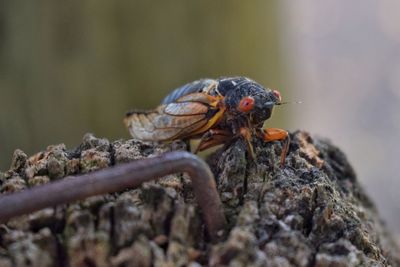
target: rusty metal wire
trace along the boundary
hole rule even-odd
[[[90,173],[86,175],[65,177],[64,179],[44,185],[35,187],[21,192],[0,196],[0,222],[5,222],[11,218],[36,211],[41,209],[84,199],[91,196],[120,191],[129,188],[135,188],[139,186],[144,182],[149,181],[170,174],[182,172],[188,173],[191,179],[195,195],[202,212],[209,236],[212,240],[216,240],[221,234],[226,222],[221,202],[216,187],[214,177],[207,164],[202,160],[193,154],[183,151],[167,152],[157,157],[139,160]]]

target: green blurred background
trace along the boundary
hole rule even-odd
[[[112,140],[130,137],[122,123],[125,112],[132,108],[154,108],[172,89],[199,78],[238,75],[250,77],[267,87],[279,89],[286,101],[303,100],[303,105],[287,105],[277,108],[268,125],[292,130],[305,129],[315,135],[329,138],[347,154],[367,192],[377,205],[379,212],[400,241],[400,183],[398,158],[400,129],[400,1],[386,0],[356,0],[246,1],[236,0],[172,1],[116,0],[22,1],[2,0],[0,4],[0,170],[8,169],[14,148],[19,148],[30,154],[45,149],[46,145],[64,143],[71,149],[80,143],[83,135],[88,132]]]
[[[280,58],[277,17],[278,1],[168,1],[151,2],[147,1],[43,1],[0,1],[0,169],[4,170],[8,168],[13,150],[19,148],[29,154],[45,148],[48,144],[65,143],[69,148],[78,145],[84,133],[91,132],[98,136],[114,139],[129,137],[122,123],[124,113],[131,108],[153,108],[173,89],[187,82],[201,78],[228,75],[248,76],[268,87],[282,88],[282,64]],[[281,120],[277,114],[273,119]]]

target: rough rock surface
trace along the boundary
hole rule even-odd
[[[108,195],[92,197],[84,201],[42,210],[35,213],[10,220],[7,224],[0,225],[0,266],[122,266],[281,266],[400,266],[399,251],[386,231],[373,205],[363,191],[343,153],[327,141],[311,138],[306,132],[297,132],[292,135],[290,150],[284,169],[278,166],[281,147],[279,142],[266,144],[258,140],[254,141],[256,159],[250,159],[247,154],[245,144],[240,140],[216,152],[207,159],[214,172],[228,221],[225,238],[220,243],[212,244],[207,240],[200,212],[195,202],[188,177],[181,174],[171,175],[144,185],[137,189]],[[146,143],[135,140],[111,142],[86,135],[81,146],[72,150],[67,150],[64,145],[49,146],[46,150],[30,157],[19,150],[15,151],[10,170],[0,174],[0,193],[11,193],[67,176],[90,172],[113,165],[159,154],[167,151],[187,149],[183,141],[165,145]]]

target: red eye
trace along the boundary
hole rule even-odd
[[[248,96],[243,98],[242,98],[238,106],[238,110],[245,113],[251,111],[253,109],[254,105],[254,98]]]
[[[272,92],[278,100],[280,103],[282,100],[282,98],[280,92],[276,90],[272,90]]]

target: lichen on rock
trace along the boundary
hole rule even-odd
[[[218,150],[207,159],[214,173],[228,223],[225,237],[214,245],[206,236],[201,214],[192,192],[190,181],[185,174],[175,174],[144,184],[138,188],[117,193],[91,197],[86,200],[46,209],[16,218],[0,226],[0,266],[225,266],[400,266],[399,251],[386,231],[375,208],[360,186],[352,169],[342,152],[326,140],[315,139],[305,132],[291,133],[292,140],[285,167],[279,167],[280,142],[266,143],[260,140],[254,140],[255,160],[248,156],[245,143],[239,140]],[[77,148],[69,150],[63,145],[49,146],[46,150],[29,157],[19,150],[15,151],[10,170],[0,174],[0,190],[2,194],[15,192],[63,178],[68,175],[87,173],[114,165],[152,156],[173,150],[187,150],[186,144],[180,141],[164,144],[160,144],[135,140],[118,140],[113,142],[87,134]]]

